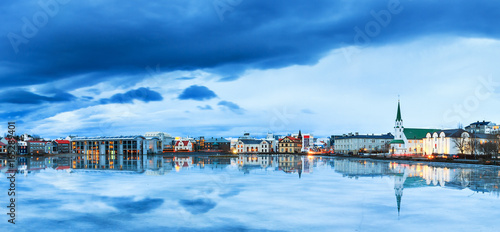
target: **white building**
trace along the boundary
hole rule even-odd
[[[193,144],[191,140],[187,139],[178,139],[180,140],[176,140],[175,143],[174,147],[175,151],[193,152]]]
[[[500,131],[500,126],[494,123],[485,121],[483,120],[482,122],[478,121],[470,124],[469,126],[465,127],[465,130],[471,133],[484,134],[498,134]]]
[[[350,134],[335,138],[335,152],[343,154],[355,154],[362,153],[381,152],[385,150],[388,143],[390,143],[394,138],[393,134],[387,133],[389,134],[375,135],[376,134],[368,135],[360,135],[357,133],[354,134],[350,133]]]
[[[424,138],[426,138],[428,133],[432,133],[440,131],[439,129],[432,129],[410,128],[404,128],[401,112],[400,102],[398,100],[398,106],[397,113],[394,130],[395,131],[394,138],[391,143],[390,153],[396,155],[406,155],[425,154],[426,152],[424,149]]]
[[[147,138],[158,138],[161,144],[161,150],[170,149],[172,149],[174,138],[170,134],[163,132],[147,132],[144,137]]]
[[[452,154],[459,154],[460,150],[454,141],[461,138],[465,138],[465,143],[469,143],[472,136],[478,143],[482,143],[494,140],[495,139],[495,135],[484,133],[472,133],[462,129],[445,129],[447,130],[435,129],[407,128],[403,127],[403,121],[401,115],[400,101],[398,105],[397,115],[395,123],[395,135],[394,140],[391,141],[391,153],[395,155],[422,155],[443,154],[447,155]],[[492,132],[485,129],[486,124],[491,126],[493,125],[488,122],[476,124],[478,125],[465,127],[473,131],[476,130],[480,132]]]
[[[269,151],[270,153],[274,153],[278,152],[279,139],[278,136],[274,136],[274,134],[270,133],[268,133],[265,140],[268,142],[270,149],[269,147]]]
[[[237,145],[236,143],[236,148],[238,153],[269,153],[271,148],[270,144],[266,140],[248,139],[239,139]]]
[[[313,135],[307,134],[303,134],[302,137],[302,152],[306,152],[313,149],[314,147],[314,139]]]

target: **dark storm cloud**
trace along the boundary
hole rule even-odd
[[[61,91],[57,92],[51,96],[44,96],[33,93],[28,91],[22,90],[9,90],[0,92],[0,103],[26,104],[39,104],[49,102],[60,102],[71,101],[75,99],[76,97],[68,93],[62,92]]]
[[[228,109],[233,112],[238,114],[242,114],[243,113],[243,109],[241,108],[235,103],[228,101],[220,101],[218,104],[218,105]]]
[[[142,87],[135,90],[130,90],[123,94],[116,94],[111,97],[112,98],[106,99],[101,99],[100,102],[102,104],[118,103],[122,104],[129,103],[133,103],[133,100],[139,100],[145,102],[155,101],[159,101],[163,100],[163,97],[158,92],[154,91],[153,91],[148,88],[147,88]]]
[[[407,40],[434,34],[498,38],[500,29],[497,25],[500,2],[483,0],[477,1],[460,0],[456,1],[415,1],[401,0],[399,4],[392,1],[339,1],[324,0],[308,1],[304,0],[246,1],[241,2],[220,0],[230,7],[217,14],[212,0],[126,1],[68,1],[42,0],[41,2],[58,3],[48,6],[32,1],[0,1],[0,33],[3,37],[0,42],[0,80],[3,86],[17,86],[48,83],[57,80],[77,77],[78,84],[68,85],[68,90],[95,84],[110,78],[127,78],[126,82],[116,83],[134,83],[148,77],[146,67],[160,65],[163,71],[206,69],[218,72],[223,76],[222,81],[234,80],[245,70],[250,68],[265,69],[300,64],[313,64],[330,50],[346,45],[376,45]]]
[[[184,90],[179,96],[178,98],[181,100],[195,100],[199,101],[208,100],[217,97],[217,95],[211,90],[204,86],[192,85]]]

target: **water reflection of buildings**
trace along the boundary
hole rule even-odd
[[[335,171],[342,174],[346,177],[353,178],[365,177],[390,176],[394,177],[394,187],[399,214],[404,187],[405,188],[414,188],[434,186],[438,186],[447,188],[462,189],[468,188],[473,191],[485,193],[486,192],[500,196],[499,185],[500,187],[500,169],[496,168],[475,167],[477,168],[461,167],[452,168],[442,165],[427,165],[415,163],[403,163],[349,159],[335,159],[334,162]]]
[[[246,175],[247,174],[253,169],[265,169],[271,166],[272,162],[272,157],[268,155],[239,155],[238,158],[234,158],[233,162],[231,163],[239,165],[238,166],[239,170],[243,171]]]
[[[315,165],[318,159],[312,157],[308,157],[296,155],[239,155],[238,157],[231,160],[231,163],[238,166],[239,170],[247,174],[252,170],[266,169],[267,170],[282,171],[289,174],[297,173],[301,178],[302,173],[312,173]]]

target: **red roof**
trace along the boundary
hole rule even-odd
[[[183,142],[184,147],[185,146],[188,146],[189,141],[177,141],[175,146],[179,146],[179,143],[182,142]]]
[[[17,142],[14,138],[6,138],[8,137],[4,138],[8,141],[13,140]]]
[[[54,140],[56,143],[61,144],[70,144],[70,141],[68,140]]]
[[[300,142],[300,139],[298,138],[293,137],[289,136],[286,136],[286,137],[279,140],[281,142],[283,139],[288,138],[293,142]]]
[[[0,141],[0,146],[6,146],[6,144],[5,144]]]
[[[28,143],[32,143],[36,142],[41,143],[49,143],[46,141],[27,141]]]

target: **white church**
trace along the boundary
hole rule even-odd
[[[462,129],[454,129],[446,130],[436,129],[404,128],[403,121],[401,114],[401,105],[399,100],[394,130],[395,130],[394,138],[391,142],[391,148],[390,153],[394,155],[404,156],[419,155],[444,154],[456,154],[460,153],[453,140],[459,138],[469,139],[470,135],[468,132]]]

